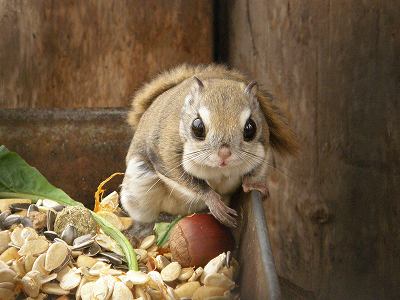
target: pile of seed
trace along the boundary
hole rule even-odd
[[[14,203],[0,214],[0,299],[71,299],[72,295],[76,299],[141,299],[145,300],[158,299],[207,299],[214,296],[220,299],[236,299],[235,292],[236,288],[234,280],[239,266],[229,253],[223,253],[213,259],[203,268],[182,268],[178,262],[173,262],[168,247],[160,249],[155,243],[156,239],[155,235],[148,236],[142,240],[135,250],[139,264],[140,271],[128,271],[127,264],[121,250],[114,240],[101,232],[96,234],[91,226],[79,226],[67,223],[61,228],[55,229],[56,220],[69,209],[47,200],[35,204],[25,203]]]

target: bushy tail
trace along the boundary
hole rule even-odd
[[[195,66],[185,64],[162,73],[139,90],[135,94],[132,101],[132,109],[128,116],[128,121],[135,131],[144,112],[149,108],[152,103],[158,96],[189,78],[198,75],[200,79],[213,78],[222,78],[249,83],[248,79],[242,74],[223,65],[199,65]],[[270,95],[264,91],[259,89],[257,93],[257,97],[270,129],[270,144],[275,151],[282,154],[296,154],[298,146],[295,136],[293,132],[288,125],[284,116],[276,106],[272,103]]]

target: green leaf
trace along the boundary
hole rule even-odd
[[[182,216],[179,216],[176,218],[170,223],[165,222],[155,223],[154,230],[156,232],[157,238],[157,245],[161,247],[164,246],[169,239],[170,233],[172,229],[179,220],[183,218]]]
[[[24,198],[33,200],[35,202],[39,199],[49,199],[67,206],[84,205],[72,199],[63,191],[50,184],[47,180],[37,169],[32,167],[17,154],[9,151],[3,144],[0,148],[0,198]],[[105,233],[115,240],[121,247],[127,259],[129,269],[138,271],[138,265],[136,255],[130,243],[120,231],[107,221],[95,213],[91,211],[93,217]]]
[[[105,234],[109,235],[112,238],[119,244],[123,251],[127,260],[129,269],[137,271],[139,270],[137,261],[136,254],[130,243],[126,237],[115,227],[110,223],[96,213],[91,211],[92,216],[103,230]]]
[[[27,198],[36,201],[43,198],[53,200],[64,205],[83,205],[79,202],[75,201],[71,198],[63,191],[50,184],[47,180],[36,168],[32,167],[16,153],[9,151],[3,144],[0,148],[0,198]]]
[[[158,223],[155,223],[154,228],[154,230],[157,236],[157,244],[160,245],[161,240],[165,234],[168,230],[171,223],[167,222],[162,222]]]

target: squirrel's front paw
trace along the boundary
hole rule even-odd
[[[236,211],[233,209],[229,207],[221,200],[221,196],[214,192],[214,193],[207,195],[205,201],[212,215],[223,224],[229,227],[237,227],[237,222],[236,217],[238,216]]]
[[[255,178],[245,176],[243,179],[242,187],[244,192],[249,192],[253,190],[257,190],[258,191],[262,194],[263,198],[264,199],[265,199],[269,197],[269,191],[266,182],[266,180],[255,180]]]

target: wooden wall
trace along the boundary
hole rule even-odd
[[[166,68],[183,62],[196,63],[211,63],[213,52],[212,2],[196,0],[172,0],[168,1],[88,0],[83,1],[65,0],[61,1],[53,0],[34,1],[12,0],[0,1],[0,108],[108,107],[127,106],[129,95],[145,81],[158,72]]]
[[[297,159],[285,160],[276,156],[276,166],[280,171],[270,170],[271,197],[265,204],[278,272],[281,277],[308,291],[318,299],[383,299],[400,298],[400,258],[400,140],[399,136],[400,28],[399,1],[357,1],[219,0],[215,2],[198,0],[142,1],[105,0],[69,1],[44,0],[40,1],[0,0],[0,108],[108,107],[127,106],[129,95],[144,81],[162,69],[182,62],[205,63],[212,61],[214,48],[218,59],[244,71],[270,90],[287,113],[303,147]],[[48,163],[48,157],[43,157],[39,170]],[[214,24],[219,32],[214,46]],[[40,147],[40,141],[31,147]]]
[[[313,293],[318,299],[397,299],[400,294],[400,247],[400,137],[399,133],[400,123],[400,58],[400,1],[255,1],[237,0],[220,3],[219,12],[222,38],[217,48],[221,50],[219,58],[238,68],[246,71],[271,91],[289,114],[291,123],[299,137],[302,148],[298,158],[287,161],[277,158],[275,165],[287,175],[271,170],[270,185],[272,197],[265,203],[274,254],[280,276]]]

